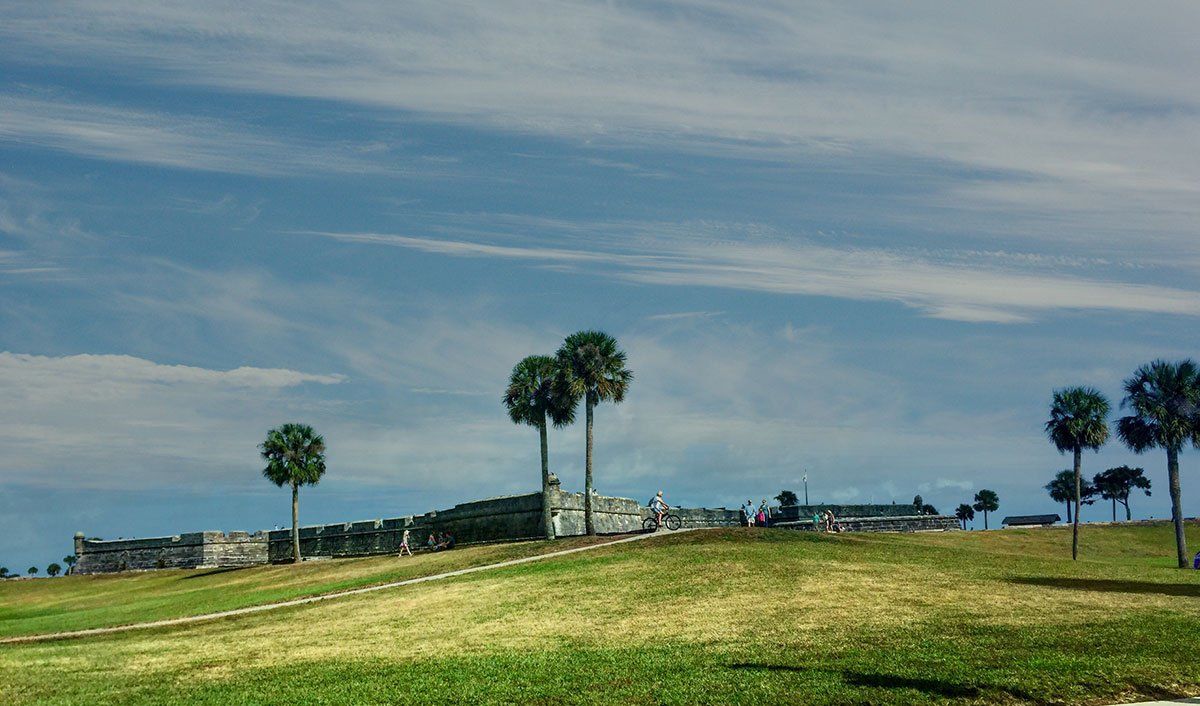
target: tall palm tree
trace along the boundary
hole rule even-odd
[[[551,356],[533,355],[523,359],[514,366],[502,401],[513,423],[532,426],[538,429],[540,438],[541,473],[542,479],[542,518],[543,530],[547,539],[555,539],[552,519],[550,474],[548,460],[548,444],[547,423],[552,423],[558,428],[574,422],[574,404],[563,397],[554,385],[557,371],[557,359]]]
[[[267,462],[262,475],[280,487],[290,485],[292,493],[292,538],[293,562],[297,564],[301,560],[298,517],[298,490],[301,485],[316,485],[325,472],[325,443],[323,437],[315,432],[311,426],[294,423],[287,423],[269,431],[265,440],[260,446],[261,455]]]
[[[963,503],[959,505],[955,512],[955,516],[959,519],[963,530],[966,530],[966,522],[974,520],[974,510],[971,505]]]
[[[586,330],[569,335],[557,352],[558,377],[556,382],[565,400],[573,406],[580,399],[584,399],[586,416],[585,457],[585,527],[588,535],[596,535],[593,517],[593,414],[596,404],[606,401],[621,403],[635,375],[625,367],[626,355],[613,337],[601,331]]]
[[[1111,405],[1102,393],[1092,387],[1071,387],[1054,391],[1050,412],[1050,418],[1045,424],[1045,432],[1060,453],[1073,452],[1074,508],[1075,512],[1072,524],[1072,558],[1077,560],[1078,548],[1079,514],[1082,497],[1081,457],[1084,449],[1098,450],[1108,441],[1109,431],[1107,420]]]
[[[1125,397],[1120,405],[1133,413],[1118,420],[1117,432],[1122,441],[1134,452],[1140,454],[1152,448],[1163,448],[1167,454],[1168,478],[1179,568],[1187,568],[1187,551],[1184,530],[1179,469],[1179,453],[1187,443],[1200,448],[1200,370],[1191,358],[1178,362],[1158,360],[1140,367],[1124,383]]]
[[[998,510],[999,504],[998,494],[991,490],[987,489],[982,489],[975,494],[974,498],[975,502],[973,506],[974,510],[983,512],[984,516],[985,530],[988,529],[988,517],[989,513]]]

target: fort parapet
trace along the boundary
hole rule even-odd
[[[544,536],[541,527],[542,493],[529,493],[470,502],[420,515],[300,527],[301,554],[305,557],[349,557],[397,553],[405,530],[410,532],[410,547],[420,550],[430,533],[451,532],[459,545],[532,539]],[[291,560],[291,531],[287,529],[251,533],[204,531],[164,537],[104,541],[75,536],[76,573],[84,574],[153,569],[238,567]],[[913,505],[819,505],[773,508],[772,523],[776,527],[812,530],[812,514],[832,509],[843,530],[893,532],[958,529],[954,517],[922,515]],[[598,534],[638,532],[651,512],[633,499],[597,495],[593,497],[594,520]],[[551,492],[552,516],[556,537],[585,535],[584,494],[556,491]],[[679,508],[671,511],[680,516],[684,527],[737,526],[740,522],[739,510],[723,508]]]
[[[163,537],[110,540],[98,540],[86,539],[81,532],[75,535],[75,552],[78,560],[72,572],[81,574],[104,573],[143,569],[236,567],[267,563],[267,533],[202,531]]]
[[[459,545],[541,538],[544,534],[541,528],[542,493],[531,493],[487,499],[456,505],[450,509],[403,517],[302,527],[300,531],[301,555],[306,556],[342,557],[397,553],[405,530],[410,531],[410,546],[417,550],[423,546],[431,532],[451,532]],[[643,518],[639,504],[631,499],[597,495],[593,497],[594,523],[599,534],[631,533],[640,529]],[[556,537],[585,535],[583,494],[553,491],[551,497],[553,522]],[[291,530],[286,529],[269,531],[269,557],[272,562],[288,561],[291,557]]]

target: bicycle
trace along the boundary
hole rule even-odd
[[[676,515],[668,513],[663,513],[663,519],[661,525],[658,521],[656,516],[651,516],[645,519],[643,523],[643,530],[647,532],[652,532],[656,531],[662,526],[666,526],[668,530],[674,531],[680,529],[682,525],[682,521],[680,517]]]

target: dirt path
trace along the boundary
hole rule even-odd
[[[218,612],[125,625],[34,635],[9,637],[0,639],[0,645],[28,643],[86,637],[146,629],[177,626],[303,605],[460,576],[488,570],[529,563],[619,544],[637,541],[672,533],[661,531],[656,533],[640,534],[607,542],[542,554],[404,580],[342,591]],[[702,528],[685,528],[674,533],[690,531]]]

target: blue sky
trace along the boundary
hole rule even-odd
[[[538,485],[536,432],[510,425],[498,401],[509,369],[522,355],[553,351],[568,332],[598,326],[620,338],[637,378],[626,403],[597,414],[597,487],[640,499],[661,488],[682,504],[727,505],[796,488],[806,468],[814,501],[908,501],[916,491],[947,511],[984,486],[1000,492],[1001,514],[1055,511],[1040,487],[1066,464],[1040,432],[1053,388],[1093,384],[1119,403],[1121,379],[1149,359],[1197,356],[1200,91],[1196,4],[1007,3],[997,9],[936,2],[893,7],[851,3],[465,3],[112,3],[0,3],[0,387],[0,564],[17,569],[61,558],[75,530],[110,538],[202,529],[258,529],[288,522],[287,495],[262,480],[255,445],[278,422],[307,420],[328,438],[329,475],[302,496],[302,520],[310,523],[402,515]],[[1115,444],[1085,459],[1086,474],[1126,462],[1147,468],[1155,494],[1133,501],[1138,516],[1167,514],[1164,457],[1134,456]],[[570,488],[582,486],[582,432],[578,427],[551,434],[551,463]],[[1200,513],[1196,453],[1183,454],[1185,512]]]

